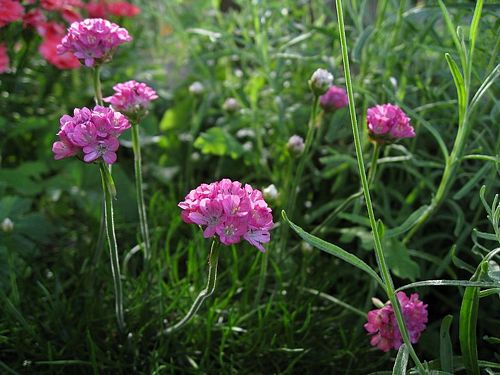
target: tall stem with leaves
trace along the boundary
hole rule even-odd
[[[336,0],[337,13],[344,70],[349,102],[349,109],[358,167],[361,180],[362,189],[365,199],[370,224],[374,240],[377,263],[385,286],[388,297],[393,307],[399,328],[404,342],[408,348],[411,356],[417,367],[420,373],[425,374],[425,369],[414,350],[411,344],[409,335],[404,320],[399,302],[396,296],[393,282],[384,255],[380,232],[375,217],[371,199],[368,180],[365,169],[359,131],[357,121],[354,102],[353,90],[350,72],[348,53],[345,32],[342,0]]]

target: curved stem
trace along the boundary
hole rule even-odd
[[[336,6],[344,70],[349,102],[349,109],[356,153],[358,167],[370,223],[374,240],[376,260],[379,267],[382,278],[386,286],[386,290],[394,310],[398,325],[400,331],[404,342],[408,347],[410,354],[418,369],[423,374],[425,373],[425,369],[415,352],[411,344],[410,339],[396,294],[391,276],[384,255],[381,239],[378,230],[371,199],[368,180],[366,174],[364,163],[360,137],[355,110],[352,83],[350,73],[348,53],[345,32],[342,0],[336,0]]]
[[[150,257],[150,245],[149,230],[147,220],[147,216],[144,198],[143,188],[142,171],[141,150],[139,134],[139,125],[133,122],[131,131],[132,135],[132,141],[134,156],[134,170],[135,174],[136,196],[140,224],[141,238],[144,243],[144,258],[146,262]]]
[[[114,188],[110,183],[112,179],[108,166],[103,163],[99,163],[100,168],[104,198],[104,208],[105,226],[110,255],[112,276],[113,276],[115,299],[115,307],[118,324],[120,331],[124,332],[125,328],[123,304],[123,293],[120,275],[120,268],[118,250],[114,226],[113,207],[112,198],[112,192]]]
[[[209,268],[207,284],[206,288],[201,291],[195,300],[193,304],[188,312],[185,317],[180,320],[179,322],[165,330],[165,334],[169,334],[181,328],[190,321],[197,312],[201,306],[205,299],[212,295],[215,289],[217,273],[217,269],[219,252],[219,242],[215,238],[212,242],[209,258]]]

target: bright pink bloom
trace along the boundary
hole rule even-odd
[[[182,209],[181,218],[187,223],[205,226],[204,234],[206,238],[217,235],[222,243],[226,245],[237,243],[244,239],[264,253],[265,249],[261,244],[270,242],[270,231],[273,225],[272,211],[264,200],[260,191],[252,188],[249,184],[242,186],[241,182],[225,179],[209,184],[203,184],[190,192],[178,206]]]
[[[110,60],[113,52],[118,46],[132,39],[127,30],[109,21],[98,18],[93,19],[86,19],[80,22],[73,22],[58,47],[58,53],[71,52],[88,67],[92,67],[99,64]]]
[[[3,44],[0,44],[0,74],[5,73],[9,68],[9,58],[5,44],[1,43]]]
[[[381,308],[372,310],[368,314],[368,322],[363,326],[372,337],[370,341],[371,345],[385,352],[391,349],[399,349],[403,342],[397,323],[392,305],[389,303]],[[411,343],[417,343],[422,333],[425,330],[428,317],[427,305],[418,299],[418,294],[411,294],[409,299],[404,292],[398,292],[397,297],[400,303],[404,319],[409,333]]]
[[[348,106],[348,97],[346,92],[343,88],[336,86],[331,86],[325,94],[320,97],[320,104],[325,112],[333,112],[338,109]]]
[[[398,106],[391,104],[384,104],[369,108],[367,112],[367,123],[370,137],[375,141],[382,143],[391,143],[402,138],[410,138],[415,136],[414,128],[410,125],[410,120],[402,110]]]
[[[67,115],[62,116],[60,120],[60,131],[58,132],[59,140],[55,142],[52,149],[55,155],[55,159],[60,159],[80,154],[83,154],[83,160],[88,163],[92,162],[101,158],[106,164],[113,164],[117,158],[116,152],[119,147],[118,137],[131,126],[125,116],[108,108],[97,106],[92,110],[87,108],[75,109],[73,116]]]
[[[79,60],[70,53],[58,54],[57,51],[57,46],[65,35],[64,26],[61,25],[54,22],[48,22],[40,24],[37,30],[43,38],[43,40],[39,47],[40,54],[51,64],[60,69],[72,69],[79,68],[80,66]]]
[[[133,80],[122,83],[116,84],[113,88],[116,93],[112,96],[102,99],[106,102],[110,102],[114,109],[115,109],[128,115],[137,115],[141,116],[148,108],[151,101],[156,99],[159,97],[152,88],[143,83]]]
[[[21,19],[23,15],[24,9],[22,5],[18,1],[14,0],[0,0],[0,28],[10,23]]]
[[[116,1],[118,2],[113,2],[109,3],[108,8],[110,13],[113,15],[120,17],[133,17],[139,14],[141,10],[140,9],[140,8],[132,4],[125,1]]]

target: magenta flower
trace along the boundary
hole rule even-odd
[[[79,22],[73,22],[61,42],[57,47],[57,51],[60,55],[66,52],[72,52],[86,67],[92,67],[110,60],[114,51],[119,45],[132,40],[127,30],[107,20],[96,18],[83,20]]]
[[[155,91],[144,83],[141,83],[133,80],[122,83],[116,84],[113,88],[116,93],[112,96],[102,99],[106,102],[110,102],[113,108],[129,116],[130,115],[140,116],[144,115],[148,108],[151,101],[159,98]]]
[[[0,28],[10,23],[21,19],[24,13],[24,8],[19,1],[15,0],[0,0]]]
[[[397,323],[392,305],[389,303],[381,308],[372,310],[368,314],[368,322],[363,326],[371,336],[370,344],[385,352],[391,349],[399,349],[403,342]],[[409,333],[411,343],[415,343],[419,340],[421,333],[425,330],[428,317],[427,305],[418,299],[418,293],[412,294],[409,299],[404,292],[398,292],[397,297],[400,303],[402,309],[402,313]]]
[[[65,115],[60,118],[60,130],[57,134],[60,139],[54,143],[52,149],[56,160],[77,155],[82,155],[83,160],[88,163],[101,159],[108,164],[112,164],[117,160],[116,152],[119,146],[118,138],[130,125],[126,117],[120,113],[108,108],[100,106],[95,106],[92,110],[88,108],[75,109],[73,116]]]
[[[336,86],[331,86],[325,94],[320,97],[320,104],[325,112],[333,112],[338,109],[348,106],[348,97],[346,92],[343,88]]]
[[[410,138],[415,136],[414,128],[410,125],[410,120],[402,110],[398,106],[391,104],[384,104],[369,108],[367,112],[367,124],[370,138],[373,140],[382,144],[391,143],[403,138]]]
[[[0,44],[0,74],[4,73],[8,71],[10,62],[9,58],[5,44],[1,43]]]
[[[273,225],[272,211],[264,200],[261,192],[247,184],[243,186],[240,182],[225,179],[209,184],[203,184],[190,192],[178,205],[182,210],[181,216],[184,222],[204,226],[204,237],[208,238],[217,235],[222,243],[226,245],[239,243],[242,238],[263,252],[265,251],[263,244],[270,241],[270,230]]]

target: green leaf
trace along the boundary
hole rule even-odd
[[[415,280],[420,274],[420,269],[418,264],[410,258],[407,248],[402,242],[395,238],[384,238],[384,243],[385,257],[389,267],[396,276],[406,279]]]
[[[481,178],[483,178],[490,170],[493,164],[489,163],[485,163],[482,168],[473,175],[469,180],[458,192],[454,194],[453,199],[455,200],[459,200],[466,196],[475,186]]]
[[[393,368],[392,375],[405,375],[409,357],[409,351],[406,345],[407,344],[402,344],[398,351],[394,366]]]
[[[214,127],[203,133],[195,140],[194,145],[196,148],[200,149],[203,154],[212,154],[220,156],[228,155],[234,159],[235,159],[242,155],[244,152],[243,146],[231,135],[226,131],[219,127]]]
[[[469,51],[470,49],[469,55],[469,59],[470,63],[472,62],[475,45],[477,37],[477,32],[481,15],[483,4],[483,0],[477,0],[476,6],[474,12],[473,18],[471,22],[470,30],[469,35]]]
[[[370,275],[373,279],[377,281],[381,287],[385,290],[385,285],[377,273],[367,264],[363,260],[335,245],[325,241],[304,231],[302,228],[296,225],[288,219],[285,211],[282,211],[282,216],[285,222],[305,241],[316,248],[334,256],[354,266]]]
[[[482,288],[500,287],[500,283],[483,281],[454,280],[425,280],[427,281],[422,281],[411,283],[400,287],[395,291],[400,291],[412,288],[427,286],[451,286],[474,287],[484,287]]]
[[[174,107],[169,109],[165,111],[159,125],[161,131],[166,131],[172,129],[176,127],[184,127],[188,128],[189,123],[191,114],[190,111],[191,105],[191,101],[187,99],[178,102]]]
[[[480,375],[478,360],[476,330],[479,301],[479,287],[467,287],[464,294],[460,310],[459,333],[459,339],[464,365],[469,375]],[[476,278],[475,274],[471,280]]]
[[[447,315],[442,321],[440,329],[440,355],[441,369],[446,372],[453,373],[453,352],[451,340],[449,332],[453,319],[453,315]]]
[[[370,26],[366,27],[356,40],[354,45],[352,55],[352,61],[357,62],[361,61],[362,54],[364,47],[371,37],[373,35],[374,27]]]
[[[462,125],[465,115],[467,103],[466,90],[464,80],[462,75],[456,63],[450,54],[446,53],[445,57],[447,61],[456,87],[458,99],[459,115],[459,125]]]
[[[470,105],[470,111],[474,111],[473,110],[481,98],[487,91],[489,88],[496,80],[500,74],[500,64],[499,64],[495,66],[495,68],[488,75],[484,80],[472,99]]]
[[[412,213],[402,224],[397,227],[390,229],[386,231],[385,237],[388,238],[396,237],[406,232],[411,229],[424,213],[428,210],[429,206],[428,205],[424,205]]]

